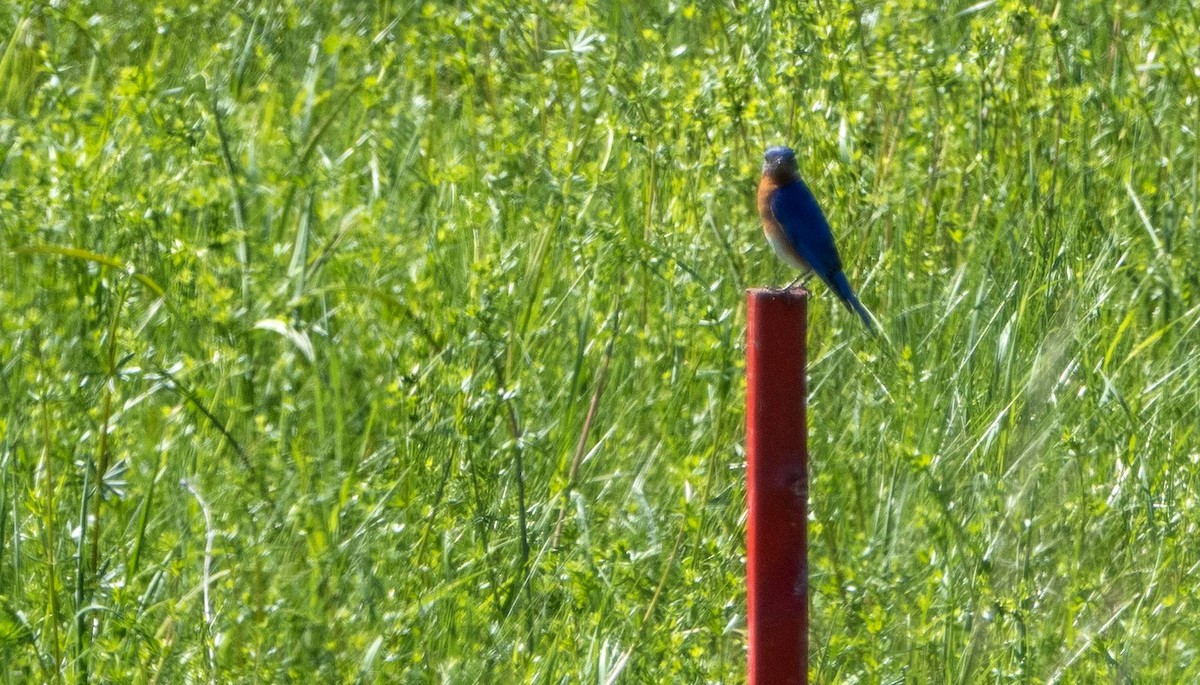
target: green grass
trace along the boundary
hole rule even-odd
[[[762,4],[282,2],[24,2],[0,8],[0,682],[738,682],[745,670],[743,289],[792,280],[762,239],[752,203],[762,149],[787,142],[834,225],[851,278],[894,344],[884,349],[818,286],[810,320],[812,675],[817,683],[1188,683],[1200,680],[1200,142],[1200,15],[1188,3],[852,2]]]

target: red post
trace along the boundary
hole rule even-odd
[[[748,685],[805,685],[808,681],[807,462],[806,385],[806,321],[808,292],[798,288],[785,291],[754,289],[748,291],[747,394],[748,520],[747,524],[748,644]]]

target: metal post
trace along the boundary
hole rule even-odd
[[[808,616],[807,532],[806,320],[808,292],[798,288],[786,291],[758,289],[748,290],[747,377],[747,481],[748,685],[807,684]]]

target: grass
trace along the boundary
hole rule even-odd
[[[752,201],[762,149],[786,141],[833,222],[851,278],[894,344],[882,348],[818,287],[810,327],[813,682],[1193,682],[1200,678],[1200,409],[1200,154],[1200,21],[1190,4],[836,1],[795,5],[562,3],[126,3],[8,3],[0,17],[0,682],[737,682],[744,672],[743,289],[792,280],[761,239]]]

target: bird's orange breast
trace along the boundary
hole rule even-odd
[[[765,236],[776,254],[785,262],[802,271],[809,270],[809,266],[792,245],[783,226],[775,216],[771,206],[772,195],[779,187],[778,182],[769,175],[764,174],[760,181],[757,196],[757,202]]]
[[[761,177],[757,195],[757,201],[758,209],[766,237],[774,244],[776,240],[786,240],[786,236],[781,225],[775,217],[771,207],[771,196],[779,187],[777,182],[767,174]]]
[[[757,194],[757,203],[760,216],[764,223],[764,228],[769,223],[776,223],[770,204],[771,194],[778,188],[778,184],[768,175],[764,174],[761,178]]]

